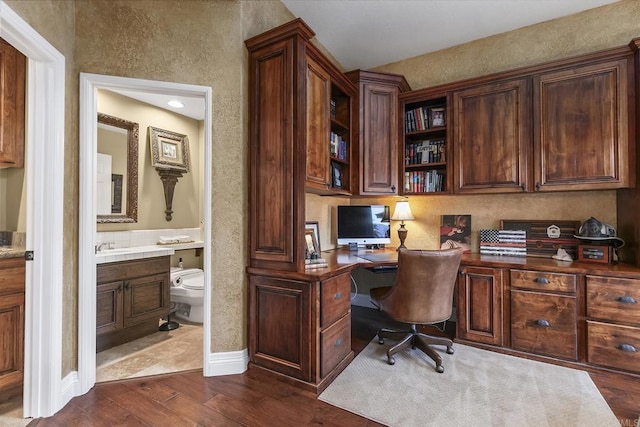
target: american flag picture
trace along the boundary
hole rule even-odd
[[[522,230],[502,230],[480,229],[480,253],[490,255],[526,256],[527,252],[526,243],[526,231]]]

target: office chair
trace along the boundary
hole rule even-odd
[[[391,365],[395,364],[394,354],[409,347],[419,349],[435,361],[437,373],[445,372],[440,355],[430,346],[434,344],[447,346],[447,354],[454,354],[453,341],[445,337],[427,335],[417,331],[416,325],[433,325],[445,322],[452,314],[453,295],[463,248],[443,250],[400,250],[398,254],[398,266],[396,278],[393,286],[370,289],[371,302],[380,310],[396,321],[411,325],[409,330],[399,331],[383,328],[377,334],[379,343],[384,345],[384,339],[388,338],[400,341],[387,350],[387,362]]]

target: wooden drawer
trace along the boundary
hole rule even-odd
[[[321,327],[325,327],[331,324],[346,314],[350,309],[350,274],[346,273],[329,279],[321,283]]]
[[[576,293],[577,276],[573,274],[567,274],[522,270],[516,270],[514,269],[510,271],[511,287],[516,288],[544,292],[555,292]]]
[[[587,355],[589,363],[627,370],[631,371],[640,372],[640,328],[634,327],[614,325],[591,321],[587,321],[587,332],[588,336]]]
[[[163,256],[127,261],[122,261],[110,263],[97,264],[97,284],[120,280],[124,280],[164,273],[169,273],[170,269],[170,256]]]
[[[511,342],[514,349],[577,361],[577,326],[576,301],[575,297],[523,291],[511,291]]]
[[[351,328],[350,315],[347,315],[321,333],[321,368],[320,372],[321,378],[325,377],[351,352]]]
[[[587,317],[608,320],[618,323],[620,322],[636,324],[640,325],[640,280],[605,277],[593,276],[587,276],[586,281],[587,297]]]

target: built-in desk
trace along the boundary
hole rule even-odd
[[[558,261],[544,258],[491,256],[476,254],[464,254],[462,259],[457,290],[456,341],[494,350],[570,366],[587,365],[640,373],[640,268],[622,264],[611,265],[594,263]],[[397,265],[394,248],[367,252],[373,254],[388,253],[392,258],[382,261],[371,261],[359,256],[367,253],[339,249],[321,253],[329,266],[304,272],[293,272],[249,267],[249,292],[248,323],[250,367],[264,369],[318,393],[325,389],[354,357],[351,347],[351,314],[350,297],[352,269]]]

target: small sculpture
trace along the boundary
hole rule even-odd
[[[566,250],[559,248],[556,255],[553,255],[552,258],[555,259],[565,261],[573,261],[572,257],[566,252]]]

